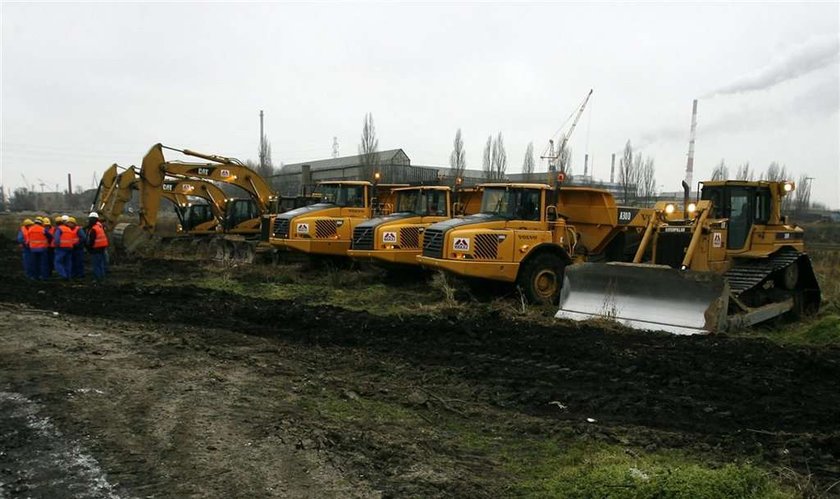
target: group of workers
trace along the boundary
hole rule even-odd
[[[91,270],[96,281],[105,278],[108,241],[104,228],[96,212],[89,214],[87,227],[83,228],[79,225],[74,217],[66,215],[57,216],[52,220],[48,217],[37,216],[33,219],[25,219],[18,232],[17,239],[22,249],[24,271],[27,277],[34,280],[48,280],[54,271],[64,280],[83,278],[85,274],[85,248],[91,256]]]

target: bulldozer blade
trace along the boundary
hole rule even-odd
[[[604,319],[613,320],[635,329],[662,331],[678,334],[702,334],[726,330],[729,292],[728,285],[723,277],[712,273],[677,270],[667,266],[644,264],[610,263],[605,264],[585,263],[567,267],[560,299],[560,308],[555,317],[575,320]]]

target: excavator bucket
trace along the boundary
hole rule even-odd
[[[729,289],[724,277],[712,273],[683,271],[660,265],[617,263],[598,264],[585,263],[567,267],[560,299],[560,309],[555,317],[576,320],[601,319],[613,320],[635,329],[665,331],[676,334],[702,334],[726,330]]]

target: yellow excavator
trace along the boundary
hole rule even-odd
[[[654,214],[653,210],[617,206],[612,195],[604,190],[585,187],[563,187],[560,178],[556,186],[531,183],[491,183],[478,185],[482,195],[480,213],[433,224],[426,229],[423,236],[423,251],[416,259],[424,267],[441,270],[468,278],[516,283],[531,303],[556,304],[562,287],[564,269],[571,264],[591,259],[618,260],[633,258],[629,248],[639,241],[642,231]]]
[[[173,204],[180,222],[178,231],[187,234],[206,234],[215,233],[215,228],[222,219],[223,212],[217,201],[224,202],[224,194],[216,185],[205,181],[186,179],[168,180],[163,183],[160,196]],[[96,211],[109,229],[117,226],[125,206],[132,198],[132,193],[139,188],[139,180],[134,167],[122,168],[115,164],[105,170],[100,182],[90,211]],[[206,203],[192,203],[190,197],[202,198]]]
[[[661,330],[679,334],[690,334],[720,332],[749,326],[786,314],[797,316],[818,311],[822,294],[805,249],[803,228],[790,224],[781,212],[783,198],[796,188],[791,181],[703,181],[699,199],[689,204],[689,187],[684,182],[685,198],[681,209],[671,203],[657,203],[655,217],[649,220],[632,263],[585,264],[567,269],[557,317],[574,319],[607,318],[638,329]]]
[[[176,210],[179,220],[178,233],[188,235],[212,235],[217,233],[226,216],[226,201],[224,192],[217,186],[209,181],[183,178],[165,180],[161,186],[163,198],[173,197],[176,203]],[[194,196],[205,201],[204,203],[193,203],[188,199]]]
[[[325,181],[319,183],[313,195],[319,202],[277,215],[274,220],[273,229],[269,242],[275,249],[294,251],[314,255],[345,257],[350,247],[354,228],[360,223],[374,216],[385,215],[393,211],[395,197],[391,190],[405,185],[372,183],[365,181]]]
[[[219,187],[205,193],[209,199],[209,207],[195,208],[186,213],[197,220],[190,219],[191,234],[198,234],[198,225],[209,234],[209,213],[197,214],[198,209],[212,212],[217,221],[213,233],[219,237],[213,238],[210,243],[217,258],[234,258],[250,261],[256,256],[262,221],[277,211],[280,205],[286,206],[273,191],[266,180],[236,159],[155,144],[145,156],[139,174],[140,206],[139,225],[121,224],[115,230],[117,243],[129,250],[136,248],[154,233],[161,199],[168,189],[178,185],[189,188],[190,182],[223,183],[236,186],[246,191],[248,198],[236,198],[226,197]],[[162,153],[165,149],[179,152],[185,155],[206,160],[206,162],[167,161]],[[283,201],[305,202],[305,198],[291,198]]]
[[[416,258],[420,253],[423,233],[428,226],[458,216],[468,215],[477,212],[481,194],[475,189],[459,189],[456,194],[458,201],[453,201],[451,188],[444,186],[401,187],[393,190],[396,199],[393,213],[360,222],[353,230],[351,248],[347,253],[351,258],[388,267],[395,266],[418,266]]]
[[[207,236],[217,234],[224,219],[224,192],[214,184],[208,181],[193,179],[167,179],[162,183],[158,193],[161,199],[167,200],[173,204],[179,220],[178,237],[191,236]],[[98,212],[108,230],[114,228],[115,246],[122,250],[135,249],[138,239],[136,232],[141,230],[134,224],[118,222],[126,204],[132,199],[132,193],[140,188],[140,180],[134,167],[125,168],[121,173],[119,165],[113,165],[104,172],[90,210]],[[148,217],[156,222],[158,214],[148,212]],[[193,198],[201,199],[205,202],[193,203]]]
[[[141,226],[149,232],[154,231],[155,221],[146,215],[157,212],[160,201],[158,191],[164,184],[167,177],[188,178],[219,182],[234,185],[244,190],[249,194],[249,198],[226,198],[225,205],[224,232],[230,234],[254,235],[259,234],[261,215],[277,211],[276,204],[278,197],[263,178],[238,160],[222,156],[200,153],[186,149],[181,149],[155,144],[143,159],[140,175],[142,180],[140,189],[141,205]],[[166,161],[163,153],[164,149],[179,152],[185,155],[207,160],[207,162]]]

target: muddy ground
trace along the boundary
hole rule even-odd
[[[151,260],[116,267],[109,283],[34,283],[24,280],[12,243],[0,239],[0,262],[5,276],[0,291],[0,496],[281,497],[503,496],[516,491],[492,448],[465,446],[452,432],[464,428],[483,437],[519,435],[525,440],[558,438],[621,445],[634,452],[674,449],[715,460],[751,459],[770,469],[789,469],[808,477],[818,491],[840,479],[840,348],[783,347],[764,340],[739,337],[687,337],[631,332],[607,332],[591,326],[544,326],[493,313],[389,317],[290,300],[254,299],[176,283],[179,275],[202,271],[198,263]]]

